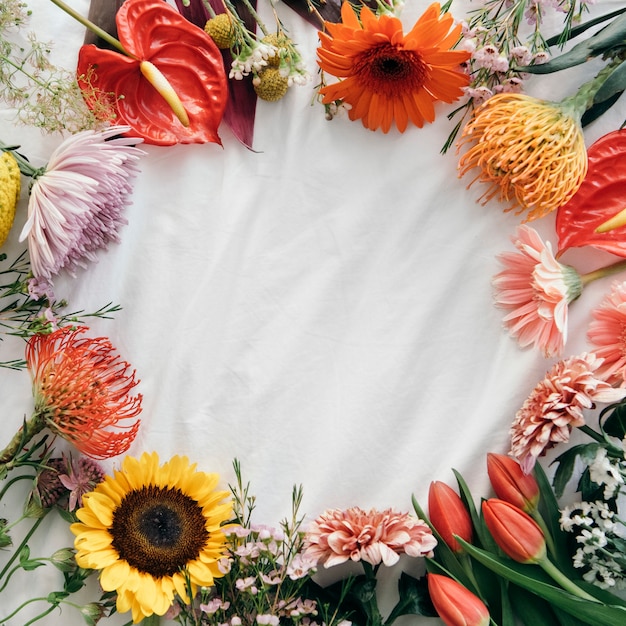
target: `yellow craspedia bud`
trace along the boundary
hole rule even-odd
[[[14,156],[9,152],[2,152],[0,159],[0,246],[2,246],[6,240],[13,224],[17,202],[19,198],[21,187],[21,180],[19,166]]]
[[[253,83],[255,91],[259,98],[268,101],[276,101],[282,98],[286,93],[288,89],[288,79],[280,74],[279,69],[268,66],[261,71]]]
[[[206,22],[204,29],[214,41],[218,48],[223,49],[229,49],[235,42],[236,33],[234,25],[230,16],[226,13],[221,13]]]
[[[287,49],[292,42],[288,37],[283,34],[273,34],[266,35],[261,42],[270,45],[271,45],[278,49],[275,55],[267,59],[268,66],[275,67],[279,67],[281,58],[280,51],[282,49]]]

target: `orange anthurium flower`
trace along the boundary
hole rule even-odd
[[[350,105],[349,116],[351,120],[361,119],[364,126],[372,130],[380,128],[386,134],[394,122],[400,132],[404,132],[409,121],[420,127],[435,120],[434,104],[439,100],[451,103],[463,94],[462,88],[469,84],[469,77],[459,66],[471,56],[466,51],[449,49],[458,41],[461,28],[449,13],[440,14],[440,5],[434,2],[418,20],[410,32],[404,36],[401,20],[391,15],[376,16],[369,8],[362,6],[358,17],[350,2],[344,2],[341,9],[342,24],[325,23],[325,32],[319,32],[321,45],[318,49],[319,65],[323,71],[336,76],[341,81],[321,88],[322,102],[327,105],[339,101]]]
[[[575,195],[557,210],[556,228],[559,242],[559,255],[572,247],[591,246],[602,249],[619,256],[626,257],[626,178],[622,175],[626,165],[626,130],[616,130],[605,135],[592,144],[587,150],[588,160],[588,170],[586,176]]]
[[[482,507],[483,516],[489,531],[498,545],[507,556],[520,563],[539,563],[545,560],[547,551],[544,536],[539,526],[528,514],[511,504],[500,499],[492,498],[483,502]]]
[[[142,137],[146,143],[161,145],[214,142],[221,144],[217,131],[225,109],[227,97],[227,81],[220,51],[208,34],[188,21],[163,0],[126,0],[117,12],[116,19],[119,42],[127,54],[98,48],[94,45],[85,45],[80,50],[77,70],[78,82],[88,106],[97,112],[112,116],[116,124],[123,124],[131,127],[130,135]]]
[[[528,513],[535,510],[540,496],[540,489],[533,475],[524,473],[519,463],[514,459],[508,456],[494,453],[487,453],[487,468],[489,479],[496,494],[500,499],[510,503]]]
[[[444,482],[435,481],[430,484],[428,498],[429,518],[432,525],[450,549],[457,553],[462,551],[463,549],[454,536],[460,537],[467,542],[471,542],[473,534],[472,523],[468,512],[458,494]]]
[[[430,572],[427,576],[428,591],[433,604],[442,621],[448,626],[487,626],[490,622],[490,615],[487,607],[478,597],[452,578]]]

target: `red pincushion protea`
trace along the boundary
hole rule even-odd
[[[26,359],[32,377],[35,406],[34,418],[54,433],[66,439],[85,455],[99,459],[107,458],[121,454],[128,450],[139,428],[138,416],[141,410],[141,394],[131,395],[132,390],[138,383],[133,369],[116,354],[109,340],[103,337],[91,338],[80,336],[87,331],[86,327],[64,327],[50,334],[34,335],[27,344]]]
[[[130,395],[137,382],[134,370],[116,354],[109,340],[103,337],[91,338],[79,336],[88,328],[67,326],[49,334],[36,335],[30,338],[26,350],[27,365],[32,377],[35,409],[32,417],[23,424],[7,447],[0,454],[0,477],[15,465],[17,455],[32,438],[46,428],[70,442],[82,453],[93,458],[102,459],[122,454],[128,450],[138,431],[142,394]]]

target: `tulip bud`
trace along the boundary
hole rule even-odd
[[[490,616],[487,607],[478,597],[452,578],[430,572],[427,576],[428,589],[431,600],[442,621],[448,626],[487,626],[490,622]]]
[[[456,553],[461,552],[463,548],[454,537],[455,534],[468,542],[472,541],[473,528],[469,514],[458,494],[444,482],[435,481],[430,484],[428,497],[429,517],[432,525],[451,550]]]
[[[519,463],[511,457],[490,452],[487,456],[487,469],[489,478],[497,497],[529,513],[536,509],[540,495],[539,487],[534,477],[530,474],[524,473]]]
[[[546,544],[544,536],[540,527],[529,515],[515,506],[503,500],[493,498],[483,502],[482,509],[484,520],[491,534],[498,545],[507,556],[520,563],[539,563],[546,559]]]

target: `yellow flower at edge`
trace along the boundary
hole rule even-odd
[[[173,602],[175,593],[188,603],[186,580],[188,576],[194,594],[198,586],[212,586],[215,578],[222,576],[217,563],[225,554],[225,538],[221,526],[232,517],[232,505],[227,491],[215,491],[219,476],[198,471],[195,464],[191,465],[186,457],[174,456],[160,467],[158,454],[143,453],[140,459],[125,457],[121,470],[108,477],[91,492],[83,496],[83,506],[75,513],[80,521],[70,527],[75,536],[76,560],[80,567],[101,570],[100,583],[104,591],[117,591],[117,610],[121,613],[131,611],[134,624],[153,614],[164,615]]]
[[[473,144],[459,160],[459,176],[464,175],[475,168],[479,171],[470,184],[477,180],[490,185],[481,197],[483,205],[494,197],[511,204],[506,210],[513,210],[518,214],[527,212],[526,222],[537,219],[565,204],[577,191],[586,175],[588,163],[585,143],[579,116],[561,104],[537,99],[523,94],[501,93],[491,97],[476,109],[473,117],[464,128],[458,147]]]
[[[418,20],[410,32],[404,35],[401,20],[391,15],[378,16],[365,6],[360,9],[359,18],[348,1],[344,1],[341,10],[342,22],[338,24],[325,22],[325,32],[319,32],[318,64],[323,71],[340,78],[339,82],[322,87],[320,91],[324,105],[339,101],[350,105],[349,116],[351,120],[361,119],[364,126],[372,130],[380,128],[387,134],[394,122],[400,132],[404,132],[409,121],[420,127],[435,120],[434,102],[439,101],[451,103],[463,95],[463,88],[469,84],[469,77],[460,67],[470,56],[470,52],[449,50],[458,42],[462,25],[453,26],[454,18],[448,13],[440,14],[440,5],[433,2]]]

